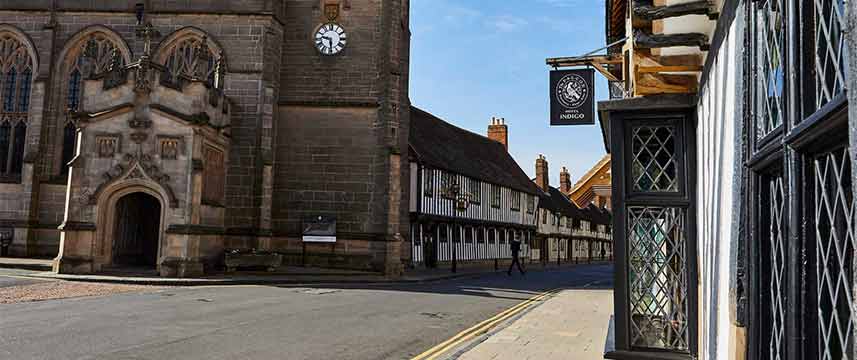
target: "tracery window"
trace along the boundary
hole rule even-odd
[[[120,51],[116,43],[104,33],[97,32],[90,35],[83,41],[73,47],[69,52],[68,59],[69,59],[66,79],[66,110],[79,111],[82,98],[83,80],[104,72],[109,69],[115,52]],[[120,56],[121,62],[125,60]]]
[[[0,179],[18,179],[22,171],[32,82],[33,67],[31,54],[25,45],[14,35],[10,33],[0,33],[0,98],[2,102],[0,109]]]
[[[115,57],[124,66],[124,57],[119,54],[120,50],[117,44],[106,34],[102,32],[94,32],[69,50],[64,84],[65,88],[65,105],[63,109],[67,112],[80,111],[83,97],[83,80],[108,71]],[[61,139],[62,143],[60,173],[65,175],[68,171],[68,164],[74,155],[75,137],[76,130],[71,116],[65,114],[61,123]]]
[[[166,69],[165,75],[162,79],[162,82],[179,86],[181,85],[182,77],[198,80],[202,80],[207,82],[216,88],[222,88],[222,62],[217,61],[223,57],[215,54],[209,45],[207,37],[188,36],[175,43],[172,47],[168,49],[162,61]]]

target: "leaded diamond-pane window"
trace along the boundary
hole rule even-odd
[[[816,246],[816,266],[818,313],[818,339],[820,359],[828,360],[853,359],[854,343],[854,314],[852,308],[854,301],[853,291],[854,281],[855,242],[854,203],[851,180],[851,165],[848,149],[840,149],[818,156],[813,163],[814,181],[814,211]]]
[[[846,58],[848,50],[847,41],[844,36],[846,4],[846,0],[813,0],[815,15],[815,44],[816,96],[817,108],[820,108],[845,89],[847,70]]]
[[[785,193],[782,175],[768,179],[767,185],[770,207],[761,210],[767,212],[767,224],[766,229],[762,230],[762,235],[767,237],[766,244],[762,244],[766,262],[765,266],[766,270],[761,274],[766,280],[767,293],[766,306],[761,311],[767,312],[766,339],[768,347],[769,359],[774,360],[780,360],[786,358],[785,347],[785,297],[786,285],[785,273],[786,251],[784,230],[787,220],[785,216]]]
[[[783,101],[785,78],[784,73],[785,37],[783,0],[765,0],[755,10],[755,30],[756,54],[755,58],[756,86],[755,96],[756,106],[756,121],[757,137],[761,138],[776,129],[783,124]]]
[[[687,351],[689,339],[688,308],[688,293],[686,239],[684,224],[684,209],[672,207],[629,207],[627,213],[627,237],[628,241],[630,329],[631,346],[639,348],[651,348],[675,351]]]
[[[665,192],[673,192],[678,191],[678,179],[676,155],[675,126],[639,126],[632,129],[632,172],[633,190],[638,191]]]

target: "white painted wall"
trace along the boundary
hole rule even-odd
[[[736,179],[736,168],[741,165],[740,125],[742,120],[742,106],[739,94],[742,78],[743,25],[744,17],[740,9],[722,45],[717,51],[708,54],[714,57],[708,81],[699,92],[697,139],[697,235],[699,262],[699,339],[700,359],[729,359],[735,352],[735,342],[733,329],[735,304],[729,290],[735,273],[734,261],[737,239],[737,224],[741,215],[736,209],[740,199],[740,179]]]

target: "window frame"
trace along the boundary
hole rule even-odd
[[[515,211],[517,211],[516,212],[521,210],[521,199],[522,193],[514,190],[511,190],[510,210]]]
[[[832,150],[845,148],[852,153],[849,161],[853,160],[853,148],[849,142],[848,115],[849,103],[844,89],[823,105],[819,107],[816,68],[818,45],[816,41],[816,1],[786,0],[785,19],[785,49],[784,116],[781,132],[757,140],[752,116],[757,110],[753,90],[745,91],[743,142],[745,165],[742,177],[743,211],[752,215],[740,225],[743,230],[738,258],[737,284],[739,296],[737,313],[740,324],[748,327],[748,358],[770,353],[765,316],[768,305],[764,301],[765,284],[758,274],[772,271],[764,261],[765,215],[769,202],[765,198],[765,188],[761,183],[773,173],[781,172],[784,180],[786,212],[788,219],[784,225],[785,245],[785,321],[784,352],[787,359],[815,359],[821,349],[817,330],[819,309],[817,301],[820,291],[814,274],[819,264],[816,254],[817,241],[815,237],[814,186],[813,160]],[[751,52],[744,57],[745,70],[743,78],[750,88],[756,89],[757,76],[747,64],[755,63],[755,53]],[[751,35],[752,27],[746,26],[745,33],[747,48],[755,48]],[[751,14],[756,3],[750,2],[744,10]],[[848,77],[852,76],[846,69],[844,87],[848,86]],[[853,288],[856,279],[852,273],[850,286]],[[855,335],[853,327],[849,337],[854,341]],[[826,0],[836,7],[837,0]],[[856,316],[853,312],[849,321],[854,322]],[[855,184],[850,183],[852,198]]]
[[[495,184],[490,184],[491,188],[491,207],[494,208],[498,209],[501,207],[502,199],[502,191],[501,187]]]
[[[615,284],[614,300],[615,350],[606,354],[604,358],[619,359],[654,358],[691,359],[698,352],[698,275],[696,233],[696,131],[696,104],[688,98],[687,102],[665,107],[632,108],[612,111],[609,116],[610,142],[613,178],[625,180],[612,182],[612,194],[622,200],[621,206],[614,209],[613,223],[614,233]],[[684,258],[683,273],[686,277],[686,312],[685,317],[687,324],[686,343],[687,349],[677,351],[657,348],[632,346],[630,275],[628,232],[628,210],[634,207],[656,207],[681,209],[681,214]],[[653,126],[674,126],[674,137],[677,192],[651,192],[635,190],[630,177],[625,174],[632,174],[631,128],[648,125]]]

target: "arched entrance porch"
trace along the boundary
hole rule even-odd
[[[157,198],[144,192],[135,192],[123,196],[116,202],[114,211],[115,215],[112,248],[112,265],[117,266],[138,266],[154,268],[157,264],[160,234],[160,225],[161,205]]]

